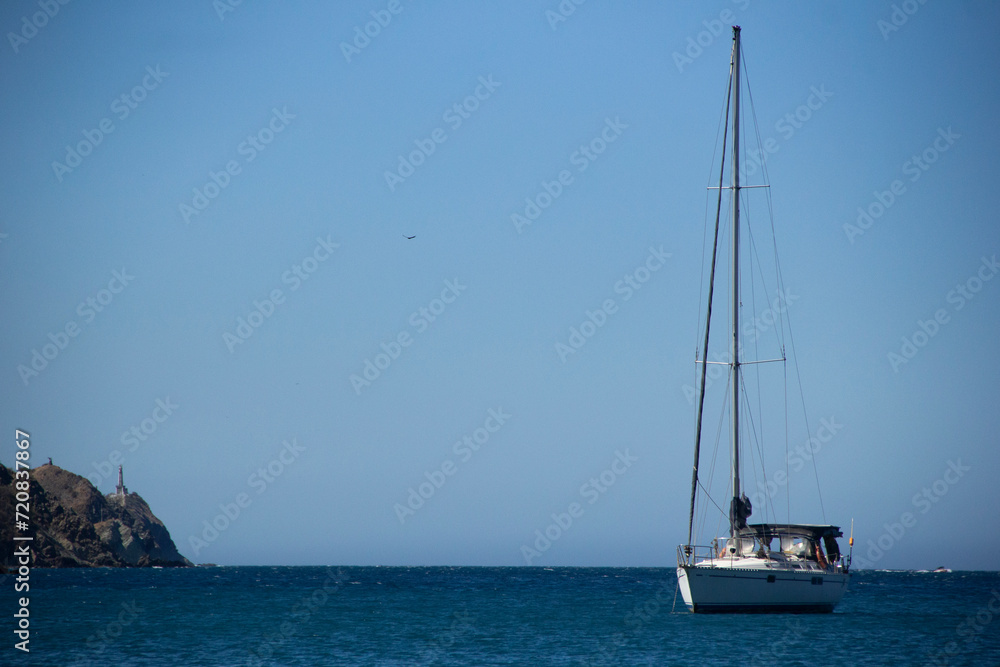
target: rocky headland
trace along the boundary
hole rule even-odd
[[[191,562],[179,553],[163,523],[154,515],[145,501],[137,493],[103,494],[87,479],[52,464],[43,465],[31,470],[29,494],[30,518],[28,532],[15,531],[15,476],[12,470],[0,464],[0,516],[10,518],[0,523],[0,543],[13,544],[13,534],[34,536],[31,549],[33,567],[192,567]],[[0,559],[4,567],[17,569],[8,549]]]

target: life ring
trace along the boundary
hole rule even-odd
[[[815,555],[820,567],[824,570],[828,568],[828,563],[818,542],[814,543]]]

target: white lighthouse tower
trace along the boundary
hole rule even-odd
[[[118,478],[118,483],[115,490],[115,496],[122,498],[123,502],[125,497],[128,493],[127,489],[123,483],[123,474],[122,467],[123,466],[119,465]]]

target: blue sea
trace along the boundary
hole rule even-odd
[[[833,615],[692,615],[683,609],[673,568],[382,567],[213,567],[192,569],[124,569],[33,570],[30,575],[30,655],[15,649],[15,618],[7,611],[1,665],[102,665],[158,666],[235,665],[756,665],[1000,665],[1000,572],[931,573],[856,571],[847,594]],[[7,610],[16,609],[11,576],[3,584]]]

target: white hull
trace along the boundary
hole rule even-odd
[[[715,565],[711,562],[692,565],[682,565],[677,568],[678,581],[683,600],[690,611],[697,613],[745,612],[752,613],[831,613],[846,590],[851,575],[843,572],[817,569],[765,568],[746,568]]]

